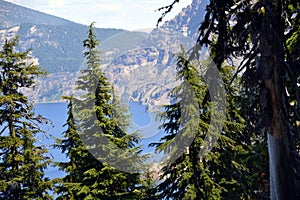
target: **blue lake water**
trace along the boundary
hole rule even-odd
[[[62,125],[66,123],[67,115],[67,104],[65,103],[45,103],[41,104],[36,104],[35,107],[35,112],[36,114],[40,114],[44,117],[48,119],[50,123],[42,125],[41,127],[45,132],[46,130],[46,134],[43,134],[39,135],[39,142],[47,147],[50,152],[51,156],[52,157],[54,162],[66,161],[67,160],[65,156],[66,155],[63,155],[59,149],[55,149],[51,146],[55,143],[55,138],[61,138],[64,130],[65,130]],[[62,177],[65,173],[50,165],[46,171],[46,175],[50,177],[51,178]]]
[[[66,161],[68,159],[60,151],[59,149],[54,149],[51,145],[55,144],[55,138],[62,138],[62,134],[65,129],[63,126],[66,122],[67,116],[67,103],[45,103],[41,104],[35,104],[35,113],[40,114],[51,122],[40,127],[46,131],[46,135],[39,135],[39,143],[46,146],[49,150],[54,162],[62,161]],[[152,153],[154,161],[157,155],[153,154],[155,148],[147,146],[153,142],[158,142],[161,137],[163,136],[163,132],[158,130],[159,122],[155,121],[155,114],[151,113],[150,114],[145,111],[146,107],[137,103],[131,102],[129,104],[130,108],[130,112],[132,116],[133,120],[132,131],[140,130],[140,133],[142,137],[140,145],[142,145],[143,153]],[[49,166],[45,174],[51,178],[62,177],[64,174],[64,172],[60,171],[54,166]]]

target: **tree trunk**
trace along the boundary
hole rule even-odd
[[[288,117],[284,111],[285,97],[284,68],[284,51],[283,46],[284,42],[284,23],[281,18],[282,6],[279,0],[262,0],[262,4],[266,12],[262,14],[262,17],[260,31],[260,59],[259,74],[262,81],[262,85],[260,95],[260,102],[262,110],[262,116],[265,121],[268,134],[268,145],[270,164],[270,182],[271,200],[296,200],[296,189],[295,185],[296,181],[294,175],[289,140]]]
[[[288,141],[287,137],[278,137],[268,134],[268,145],[270,164],[270,184],[271,200],[292,200],[296,199],[296,189],[291,167],[291,159],[289,155],[290,153],[288,146]]]

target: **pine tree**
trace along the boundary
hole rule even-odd
[[[232,95],[227,95],[227,106],[232,108],[226,112],[227,119],[224,124],[224,129],[210,152],[203,157],[200,153],[205,143],[204,139],[208,132],[210,120],[213,114],[214,106],[208,95],[208,86],[203,77],[199,76],[200,70],[209,70],[209,68],[205,69],[197,69],[187,58],[188,56],[184,50],[183,53],[178,55],[178,60],[177,64],[178,76],[182,83],[173,90],[170,95],[176,103],[166,106],[165,110],[162,114],[163,125],[162,126],[167,134],[161,139],[161,143],[155,144],[158,151],[170,152],[170,158],[180,154],[178,158],[166,163],[162,169],[161,183],[157,186],[160,192],[161,198],[172,199],[232,199],[249,198],[249,195],[240,181],[245,168],[242,157],[247,153],[241,133],[243,126],[243,120],[238,113],[235,103],[235,99]],[[229,83],[233,73],[232,67],[224,67],[222,73],[225,86]],[[239,91],[236,86],[230,88],[230,93],[235,94]],[[181,144],[185,141],[191,140],[190,144]],[[199,117],[195,117],[198,113]]]
[[[211,1],[210,5],[212,9],[207,14],[207,20],[202,24],[199,43],[206,44],[211,43],[215,58],[218,63],[222,63],[227,57],[241,57],[242,61],[238,71],[244,71],[242,78],[247,78],[248,82],[244,81],[245,90],[251,90],[254,94],[248,96],[252,110],[249,109],[248,115],[252,114],[250,120],[252,124],[259,122],[256,126],[260,128],[260,133],[266,133],[268,141],[268,148],[270,164],[270,191],[272,199],[299,199],[299,193],[297,196],[297,182],[296,178],[299,174],[298,170],[300,165],[299,158],[295,144],[298,139],[294,135],[299,135],[299,131],[294,121],[299,120],[299,117],[295,117],[299,111],[299,106],[289,104],[299,89],[296,83],[299,76],[296,69],[296,63],[292,60],[299,59],[299,55],[294,55],[289,53],[286,44],[293,34],[300,31],[295,23],[299,22],[299,15],[296,14],[295,10],[299,9],[299,3],[293,0],[289,1],[260,0],[255,2],[248,1],[245,3],[240,1],[236,2],[225,2]],[[209,16],[215,17],[219,22],[214,22],[217,26],[206,33]],[[230,18],[223,17],[229,10],[237,24],[230,26],[229,23]],[[218,31],[217,40],[211,41],[211,37],[203,38],[204,33],[207,35],[211,35]],[[290,96],[285,91],[289,91],[294,95]]]
[[[157,181],[153,176],[153,172],[150,171],[151,166],[148,166],[148,170],[144,172],[143,173],[141,180],[142,178],[141,196],[140,194],[139,199],[144,200],[156,200],[160,199],[159,196],[158,192],[156,186],[157,188]]]
[[[114,86],[112,86],[112,115],[117,121],[120,128],[126,131],[131,125],[131,118],[132,116],[130,114],[128,105],[123,104],[120,98],[116,93]]]
[[[116,153],[126,156],[130,155],[139,159],[139,155],[138,147],[133,147],[138,139],[135,135],[126,134],[127,123],[125,119],[128,114],[119,112],[113,107],[120,103],[116,103],[117,97],[112,98],[113,93],[112,88],[101,68],[101,64],[100,53],[98,47],[99,43],[94,33],[92,23],[89,30],[87,39],[82,42],[85,49],[84,55],[86,59],[87,68],[81,71],[81,75],[77,83],[77,89],[83,94],[77,99],[74,98],[74,108],[75,128],[71,124],[70,118],[71,111],[69,111],[68,128],[72,127],[74,134],[70,139],[71,129],[65,132],[66,140],[63,140],[63,144],[62,149],[68,149],[67,154],[70,160],[68,163],[59,165],[64,169],[70,169],[68,176],[64,178],[61,184],[63,188],[68,188],[66,194],[75,196],[79,199],[137,199],[141,194],[141,185],[140,174],[136,173],[129,173],[116,169],[116,167],[110,166],[115,159],[114,166],[123,165],[134,165],[138,163],[123,162],[125,160],[118,160],[120,155],[116,155]],[[72,188],[72,183],[69,184],[71,177],[71,168],[77,169],[75,182],[76,186]],[[70,147],[70,142],[74,140],[78,141],[80,135],[81,145],[86,149]],[[69,192],[76,187],[76,194],[73,192]],[[74,159],[77,160],[74,168]]]
[[[298,102],[299,84],[299,49],[297,45],[299,44],[299,22],[300,18],[299,11],[300,6],[298,1],[292,0],[276,1],[278,0],[261,0],[255,1],[245,0],[230,1],[210,0],[207,6],[207,11],[204,19],[199,29],[198,45],[209,45],[213,59],[220,70],[224,62],[231,58],[240,58],[241,61],[238,67],[236,74],[242,74],[243,78],[248,78],[245,82],[244,89],[254,93],[253,95],[245,96],[251,104],[247,114],[251,124],[255,124],[260,130],[257,134],[263,133],[267,136],[270,168],[270,191],[272,199],[299,199],[300,195],[299,192],[300,185],[298,179],[300,173],[299,138],[299,106]],[[172,9],[172,7],[164,13],[164,15]],[[179,1],[175,0],[173,4]]]
[[[65,154],[68,159],[68,162],[60,162],[56,163],[60,170],[66,171],[67,175],[59,180],[57,186],[55,187],[55,191],[58,195],[57,199],[67,199],[76,200],[82,198],[78,194],[81,189],[82,185],[82,181],[84,177],[83,173],[88,165],[84,162],[87,160],[94,160],[94,158],[87,150],[83,144],[77,132],[75,122],[73,110],[73,102],[74,100],[72,96],[70,97],[66,96],[62,98],[69,101],[68,106],[68,116],[67,121],[63,126],[68,128],[63,133],[64,139],[59,139],[53,147],[61,149],[62,153]]]
[[[34,79],[40,75],[44,74],[37,65],[31,62],[30,51],[22,52],[17,52],[18,42],[17,37],[9,41],[6,40],[0,52],[0,113],[0,122],[1,128],[0,141],[0,199],[52,199],[48,192],[52,184],[50,180],[44,176],[44,170],[50,162],[49,158],[46,156],[47,150],[42,146],[37,146],[37,134],[44,132],[37,126],[45,120],[43,117],[34,115],[33,108],[26,96],[21,92],[22,88],[30,88],[34,86]]]

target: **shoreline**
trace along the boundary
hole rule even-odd
[[[48,102],[37,102],[33,103],[34,105],[41,104],[53,104],[58,103],[56,104],[61,103],[67,103],[67,101],[50,101]]]

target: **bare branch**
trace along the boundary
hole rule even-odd
[[[177,3],[179,3],[180,0],[174,0],[173,3],[167,6],[166,6],[159,8],[156,10],[154,11],[165,11],[161,14],[163,15],[158,19],[156,26],[158,27],[159,23],[161,23],[164,17],[172,10],[174,5]]]

